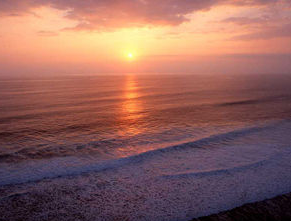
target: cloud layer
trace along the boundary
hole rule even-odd
[[[212,7],[219,5],[225,4],[237,6],[256,5],[263,5],[274,4],[278,2],[283,2],[288,0],[213,0],[130,0],[83,0],[85,1],[76,0],[0,0],[0,16],[11,15],[21,15],[27,13],[32,13],[35,8],[46,6],[67,11],[66,17],[78,21],[78,25],[74,29],[98,30],[103,29],[112,29],[128,27],[153,26],[174,25],[178,25],[184,22],[188,21],[187,15],[197,11],[208,10]]]
[[[281,38],[285,37],[290,38],[291,36],[291,23],[289,24],[285,24],[281,26],[277,27],[272,27],[263,29],[256,32],[251,33],[242,35],[239,35],[232,38],[232,40],[254,40],[263,39],[263,40],[275,38]]]

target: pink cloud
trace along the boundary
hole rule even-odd
[[[221,21],[221,22],[226,23],[231,23],[239,25],[246,25],[259,24],[263,24],[267,23],[270,19],[269,17],[258,17],[254,18],[244,17],[230,17]]]
[[[56,32],[52,31],[48,31],[40,30],[42,31],[38,31],[37,34],[40,36],[47,37],[51,37],[56,36],[59,34]]]
[[[208,10],[212,7],[223,4],[229,4],[237,6],[256,5],[264,5],[273,4],[279,2],[285,2],[286,0],[210,0],[82,0],[12,0],[0,0],[0,16],[11,14],[15,14],[19,15],[30,12],[37,7],[45,6],[68,11],[66,17],[77,21],[80,23],[73,29],[97,30],[123,28],[128,27],[153,26],[174,25],[178,25],[188,21],[187,15],[196,11]]]
[[[291,38],[291,23],[287,24],[285,24],[280,26],[270,27],[254,32],[247,34],[235,36],[236,37],[231,38],[231,40],[241,40],[246,41],[262,39],[282,38]]]

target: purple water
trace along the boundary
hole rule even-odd
[[[291,75],[136,75],[132,74],[124,76],[65,77],[30,79],[1,79],[0,87],[0,206],[13,205],[14,199],[21,200],[29,206],[33,202],[42,202],[46,198],[51,199],[40,205],[44,211],[31,215],[31,219],[41,220],[56,212],[60,205],[68,212],[72,208],[77,208],[68,218],[81,215],[84,220],[184,220],[225,210],[250,202],[261,200],[291,191]]]
[[[262,123],[273,120],[290,119],[291,105],[291,77],[287,75],[235,75],[231,76],[217,75],[137,75],[131,74],[123,76],[66,77],[35,79],[4,79],[0,81],[0,162],[17,162],[38,159],[71,156],[82,156],[87,155],[94,156],[98,159],[118,158],[132,155],[150,150],[195,140],[214,134],[221,133]]]

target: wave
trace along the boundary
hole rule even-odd
[[[255,104],[259,104],[269,102],[276,101],[281,100],[279,101],[285,100],[289,100],[291,99],[290,95],[280,95],[278,96],[274,96],[264,97],[256,99],[239,100],[235,101],[227,102],[216,104],[218,106],[229,106],[244,105]]]
[[[90,94],[86,94],[82,96],[74,95],[75,99],[69,102],[54,103],[42,105],[38,106],[38,113],[34,113],[36,117],[41,115],[45,115],[50,114],[50,112],[56,113],[61,112],[59,113],[67,112],[67,109],[73,109],[80,108],[78,109],[86,108],[86,111],[91,111],[95,110],[98,104],[98,108],[108,108],[109,106],[113,106],[125,102],[129,100],[147,100],[162,99],[163,101],[177,99],[181,97],[195,95],[195,92],[190,91],[181,93],[168,93],[146,94],[141,94],[138,96],[133,98],[129,98],[119,95],[125,93],[124,89],[118,91],[101,92]],[[18,114],[19,110],[26,111],[31,111],[29,110],[35,111],[35,105],[21,105],[13,103],[9,105],[9,111],[17,111],[16,116],[12,116],[2,119],[5,120],[9,120],[9,118],[13,119],[13,117],[21,119],[23,118],[21,117],[30,118],[34,117],[34,115],[26,114],[28,115],[22,114]],[[0,110],[8,111],[7,107],[0,107]],[[139,89],[139,94],[145,89]]]
[[[277,154],[276,156],[270,157],[266,159],[262,160],[252,163],[230,168],[222,169],[215,169],[207,171],[193,172],[181,173],[166,175],[159,176],[162,178],[173,179],[177,179],[190,177],[192,178],[196,177],[199,178],[213,176],[217,176],[229,174],[233,173],[237,173],[242,172],[246,170],[251,169],[258,168],[265,165],[270,162],[270,160],[277,158],[277,159],[283,155],[281,154]]]
[[[17,164],[11,164],[3,163],[0,169],[0,185],[5,185],[21,183],[32,182],[47,178],[54,178],[62,176],[72,176],[90,172],[99,172],[105,170],[119,168],[128,165],[133,165],[140,164],[149,160],[156,159],[163,159],[167,162],[167,157],[175,155],[175,153],[183,153],[188,151],[203,149],[214,151],[217,149],[212,147],[225,147],[233,140],[270,129],[275,129],[279,126],[284,128],[285,124],[290,127],[290,120],[286,120],[284,121],[274,122],[267,125],[246,128],[225,133],[213,135],[208,137],[193,141],[150,151],[128,157],[111,160],[100,161],[96,164],[96,159],[91,159],[79,157],[70,157],[54,158],[47,160],[30,161]]]
[[[0,162],[15,161],[23,160],[31,158],[36,159],[56,157],[63,157],[70,156],[77,151],[87,150],[88,148],[98,152],[102,153],[102,151],[106,152],[109,148],[112,150],[126,145],[130,143],[130,141],[123,138],[118,139],[114,138],[106,139],[94,141],[90,141],[86,143],[74,143],[63,145],[59,144],[53,144],[53,146],[45,144],[40,144],[35,147],[29,146],[20,148],[12,152],[6,153],[8,152],[0,153]],[[190,147],[195,148],[199,148],[205,146],[213,146],[217,143],[222,142],[226,143],[232,140],[251,133],[258,132],[267,126],[262,127],[254,127],[231,131],[226,133],[221,134],[217,134],[197,140],[181,143],[177,145],[169,146],[153,151],[162,152],[169,151],[182,148]],[[31,139],[36,138],[42,133],[52,134],[51,129],[27,129],[14,132],[6,132],[0,133],[0,137],[3,141],[5,139],[10,140],[15,139],[19,139],[25,134],[29,134]],[[62,128],[54,129],[53,133],[71,132],[75,132],[89,129],[94,128],[94,125],[102,125],[99,121],[98,122],[87,124],[67,126],[66,128]],[[66,149],[66,152],[60,153],[59,149]],[[136,138],[139,139],[145,140],[145,136],[141,138]],[[161,135],[158,141],[161,142]],[[151,150],[147,152],[151,155]],[[19,144],[21,146],[21,140]],[[187,133],[192,133],[188,131]]]

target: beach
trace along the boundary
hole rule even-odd
[[[0,212],[3,220],[126,220],[190,220],[194,218],[208,215],[235,208],[244,204],[263,200],[283,194],[289,193],[291,189],[291,149],[288,145],[289,139],[290,122],[277,122],[264,127],[248,129],[206,138],[202,140],[148,152],[111,162],[101,168],[97,166],[75,168],[72,174],[69,169],[66,175],[58,175],[36,179],[30,175],[39,169],[39,165],[34,168],[23,168],[23,172],[18,166],[21,174],[26,174],[22,180],[18,179],[2,171],[2,177],[6,182],[15,183],[2,185],[0,189]],[[280,142],[281,146],[275,145],[276,139],[272,136],[273,144],[255,145],[247,145],[238,144],[222,147],[208,146],[214,142],[218,144],[229,139],[251,139],[258,136],[260,137],[278,133],[280,131]]]
[[[190,221],[255,221],[259,220],[272,221],[282,221],[291,219],[291,214],[290,210],[291,206],[291,193],[269,199],[262,201],[243,205],[243,206],[227,211],[222,212],[217,214],[193,219]],[[10,214],[1,212],[7,216],[5,217],[1,216],[0,220],[37,220],[30,217],[29,215],[30,213],[35,214],[39,211],[43,210],[43,204],[47,204],[50,199],[44,196],[36,197],[35,201],[33,201],[29,207],[25,208],[20,204],[24,201],[17,201],[17,197],[20,197],[21,194],[18,195],[10,196],[10,198],[14,198],[14,203],[6,207],[8,209],[11,211]],[[70,210],[62,211],[62,204],[57,208],[53,208],[57,211],[48,215],[43,215],[41,218],[44,220],[87,220],[84,215],[79,212],[77,212],[79,208],[70,208]],[[113,220],[128,220],[128,218],[120,216],[111,219]],[[100,220],[92,215],[91,220]],[[65,211],[69,214],[64,214]],[[18,207],[18,210],[15,208]]]
[[[228,211],[217,214],[198,218],[191,221],[255,221],[259,220],[272,221],[278,221],[291,220],[291,193],[283,195],[279,196],[259,202],[248,204],[242,206]]]

